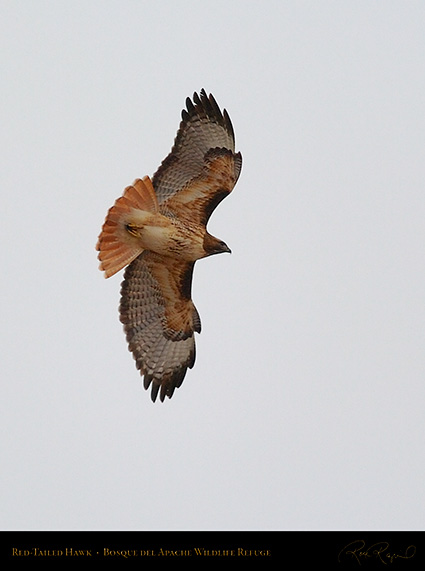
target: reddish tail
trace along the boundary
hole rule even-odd
[[[134,260],[143,250],[135,237],[128,232],[126,226],[135,210],[158,213],[158,202],[150,178],[146,176],[142,179],[136,179],[133,184],[125,189],[123,196],[116,200],[114,205],[108,212],[95,248],[99,251],[98,258],[100,262],[100,270],[104,271],[105,278],[112,276]]]

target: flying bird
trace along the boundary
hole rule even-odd
[[[201,321],[191,296],[192,279],[195,261],[211,255],[230,251],[229,247],[221,240],[211,235],[206,228],[209,218],[216,207],[233,189],[240,174],[242,163],[241,153],[235,153],[235,139],[232,124],[226,110],[221,111],[213,96],[202,90],[186,100],[186,108],[182,112],[182,118],[172,149],[151,179],[147,176],[135,180],[109,210],[96,246],[101,269],[107,279],[127,266],[121,286],[120,320],[123,324],[130,350],[143,377],[145,390],[152,384],[151,397],[154,403],[159,392],[161,402],[167,397],[171,398],[175,389],[180,387],[188,369],[193,367],[195,360],[195,332],[201,333]]]

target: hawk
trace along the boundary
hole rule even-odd
[[[195,360],[195,334],[201,332],[201,320],[191,297],[191,290],[194,265],[197,260],[211,255],[230,251],[229,247],[221,240],[211,235],[206,228],[209,218],[216,207],[233,189],[240,174],[242,163],[241,153],[235,153],[235,139],[232,124],[226,110],[221,111],[213,96],[202,90],[186,100],[186,108],[182,112],[182,118],[172,149],[151,179],[147,176],[135,180],[109,210],[96,245],[101,269],[107,279],[127,266],[121,288],[120,315],[130,350],[143,377],[145,390],[152,386],[151,397],[154,403],[159,392],[161,401],[172,396],[176,388],[180,387],[188,369],[193,367]]]

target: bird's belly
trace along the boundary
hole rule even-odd
[[[171,223],[164,226],[146,225],[141,233],[140,237],[143,248],[164,256],[180,259],[187,261],[194,261],[206,255],[203,248],[203,238],[199,233],[189,229],[176,228],[174,224]]]

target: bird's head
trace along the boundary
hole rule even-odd
[[[231,253],[230,249],[225,242],[217,238],[206,232],[204,238],[203,245],[205,252],[205,256],[209,256],[215,254],[226,252]]]

